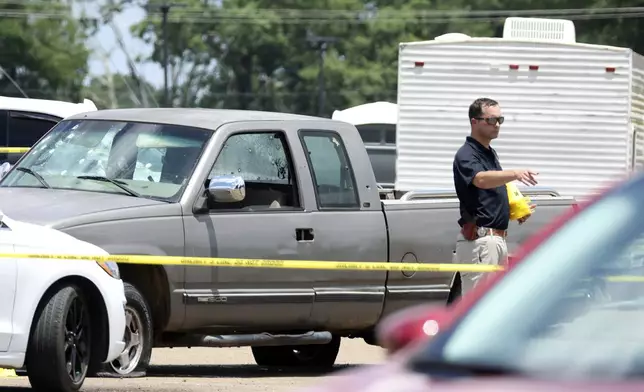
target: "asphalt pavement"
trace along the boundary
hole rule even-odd
[[[381,348],[368,345],[361,339],[343,339],[341,348],[334,370],[329,373],[299,371],[271,370],[259,367],[255,364],[249,348],[203,348],[155,349],[153,353],[152,364],[147,377],[132,379],[115,379],[93,378],[87,379],[81,391],[90,392],[129,392],[162,391],[185,392],[288,392],[314,383],[336,371],[367,364],[381,362],[384,358],[384,353]],[[0,378],[0,392],[20,392],[30,390],[29,383],[26,377]]]

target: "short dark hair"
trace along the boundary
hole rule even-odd
[[[499,104],[498,102],[492,99],[488,98],[478,98],[470,105],[469,110],[469,119],[478,118],[483,114],[483,108],[486,107],[498,106]]]

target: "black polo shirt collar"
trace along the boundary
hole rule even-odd
[[[466,136],[466,141],[475,148],[480,151],[488,152],[488,153],[493,149],[490,147],[488,148],[481,144],[481,143],[471,136]]]

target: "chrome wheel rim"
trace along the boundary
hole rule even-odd
[[[142,326],[143,324],[140,316],[133,308],[128,305],[125,309],[126,321],[126,325],[124,337],[125,343],[125,347],[117,359],[111,362],[112,369],[117,373],[123,375],[129,374],[131,372],[137,367],[142,355],[143,349],[143,333]]]

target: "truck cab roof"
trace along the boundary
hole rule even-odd
[[[125,108],[123,109],[110,109],[78,114],[70,117],[70,119],[81,120],[107,120],[156,123],[161,124],[169,124],[215,130],[226,123],[254,121],[298,121],[337,122],[332,119],[286,113],[246,110],[196,108]]]

